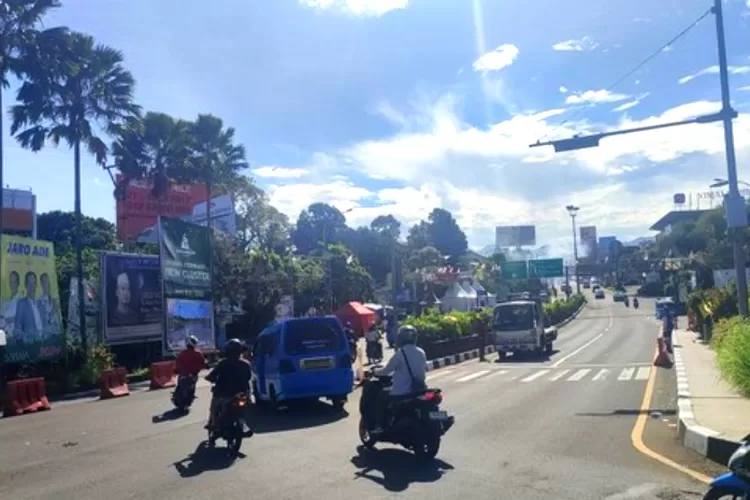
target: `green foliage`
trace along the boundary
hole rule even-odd
[[[111,350],[105,344],[95,344],[90,347],[84,363],[80,370],[75,374],[79,385],[86,386],[94,384],[98,381],[100,376],[103,371],[111,369],[115,367],[115,357]]]
[[[465,335],[476,333],[475,325],[479,321],[489,324],[492,314],[492,308],[484,308],[480,311],[453,311],[446,313],[441,313],[436,309],[430,308],[421,316],[408,316],[402,324],[414,326],[418,330],[421,341],[429,342],[452,339]],[[548,326],[559,323],[574,314],[586,301],[584,295],[572,295],[570,299],[557,301],[544,305],[545,315],[549,322]]]
[[[687,303],[687,313],[693,315],[701,323],[709,318],[715,322],[725,318],[729,318],[738,314],[737,301],[737,294],[735,284],[731,284],[721,288],[711,288],[707,290],[696,290],[689,295]]]
[[[712,345],[715,349],[717,354],[717,363],[724,378],[736,389],[746,397],[750,397],[750,320],[737,317],[721,319],[716,326],[712,340]]]

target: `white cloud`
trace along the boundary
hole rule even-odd
[[[581,93],[575,92],[566,98],[566,104],[604,103],[618,102],[629,98],[630,96],[623,94],[615,93],[602,89],[600,90],[589,90]]]
[[[286,179],[303,177],[308,174],[308,170],[301,168],[287,168],[275,166],[264,166],[252,170],[252,172],[256,177],[267,178],[273,178]]]
[[[647,97],[651,93],[644,93],[639,96],[635,99],[626,103],[621,104],[623,105],[618,106],[611,111],[615,112],[619,112],[627,110],[632,108],[638,105],[643,99]]]
[[[554,44],[552,48],[556,51],[574,51],[578,52],[583,51],[590,51],[596,49],[599,45],[590,37],[586,36],[580,39],[573,39],[559,42]]]
[[[334,7],[342,8],[358,16],[380,16],[393,10],[405,9],[408,4],[408,0],[299,0],[299,3],[308,7],[324,10]]]
[[[745,86],[737,88],[738,91],[750,91],[750,86]]]
[[[473,64],[474,71],[485,73],[502,69],[513,64],[519,53],[519,48],[512,44],[502,44],[494,50],[481,55]]]
[[[564,86],[560,86],[558,91],[564,94],[568,92],[568,88]]]
[[[719,65],[714,65],[703,69],[697,72],[687,76],[683,77],[678,80],[679,84],[684,84],[689,82],[701,76],[713,74],[719,74]],[[729,66],[728,71],[730,74],[737,75],[750,73],[750,66]]]

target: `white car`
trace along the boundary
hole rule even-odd
[[[605,293],[603,289],[601,287],[594,292],[595,299],[604,299],[605,297]]]

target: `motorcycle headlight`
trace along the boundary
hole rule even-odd
[[[728,468],[735,473],[741,470],[746,470],[746,456],[750,450],[750,445],[746,444],[743,444],[732,454],[728,461]]]

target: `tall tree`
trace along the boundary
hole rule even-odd
[[[183,175],[190,165],[190,149],[191,145],[190,122],[176,119],[164,113],[149,112],[140,120],[134,121],[119,130],[112,146],[112,156],[119,171],[123,178],[116,188],[116,198],[123,199],[130,180],[146,180],[152,183],[154,197],[159,198],[167,192],[169,179]]]
[[[265,192],[252,183],[249,179],[245,179],[235,193],[235,201],[237,208],[238,232],[238,243],[245,250],[259,248],[282,255],[288,253],[290,245],[290,236],[291,228],[287,217],[270,204]]]
[[[19,103],[11,108],[12,119],[11,134],[15,135],[22,146],[36,152],[43,148],[47,139],[57,146],[63,140],[74,150],[74,189],[76,221],[76,267],[78,279],[79,315],[79,325],[85,325],[85,313],[82,232],[83,228],[81,208],[81,145],[85,146],[99,165],[105,166],[108,148],[103,139],[94,132],[96,125],[109,132],[113,132],[138,116],[140,109],[133,101],[135,79],[123,66],[123,56],[118,50],[102,45],[96,45],[93,38],[84,34],[74,32],[66,36],[65,50],[55,63],[40,65],[30,72],[28,81],[24,82],[18,91],[17,98]],[[85,352],[86,342],[85,335],[82,339]]]
[[[292,234],[292,241],[299,253],[308,254],[322,246],[326,247],[331,244],[341,242],[346,230],[346,218],[339,210],[332,206],[324,203],[314,203],[300,213],[295,229]]]
[[[386,235],[392,239],[396,239],[399,237],[401,230],[401,224],[394,216],[389,214],[390,215],[382,215],[377,217],[371,222],[370,227],[375,232]]]
[[[450,212],[440,208],[436,208],[429,214],[429,233],[434,247],[443,254],[455,258],[465,253],[468,248],[468,242],[465,235]]]

